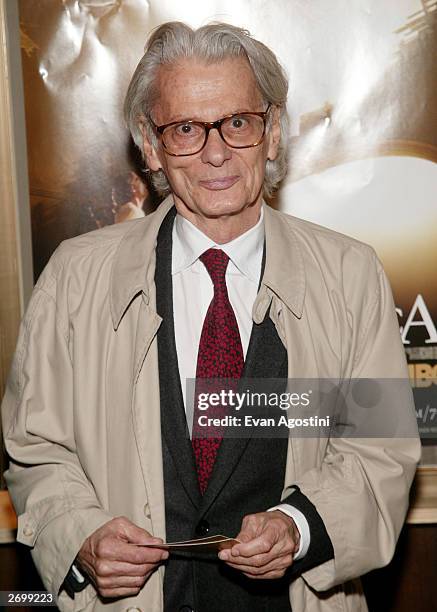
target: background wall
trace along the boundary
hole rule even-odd
[[[0,182],[1,204],[0,245],[0,397],[3,396],[11,359],[14,351],[20,319],[33,287],[33,275],[31,241],[29,195],[22,76],[22,71],[19,32],[18,7],[16,3],[0,0]],[[2,529],[5,522],[9,522],[10,512],[5,507],[5,500],[1,492],[3,481],[2,477],[5,460],[0,442],[0,543],[2,539]]]

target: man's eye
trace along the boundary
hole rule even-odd
[[[195,125],[187,123],[185,124],[180,124],[176,126],[175,126],[174,130],[176,135],[180,137],[183,136],[196,136],[199,132],[199,127]]]
[[[241,129],[247,126],[247,120],[243,117],[234,117],[232,120],[231,127],[235,129]]]
[[[187,124],[180,126],[180,131],[185,134],[189,134],[192,130],[192,129],[191,125]]]

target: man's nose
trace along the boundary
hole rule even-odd
[[[220,167],[224,162],[232,157],[232,151],[222,138],[217,128],[214,128],[209,131],[207,141],[202,151],[201,160],[205,163],[209,163],[215,166]]]

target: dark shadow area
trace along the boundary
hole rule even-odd
[[[363,577],[363,584],[370,612],[431,612],[437,609],[437,525],[417,525],[404,527],[401,533],[393,560],[389,565],[384,568],[371,572]]]
[[[33,563],[29,548],[17,543],[10,544],[0,544],[0,591],[44,591],[46,590],[42,583]],[[30,612],[34,610],[45,608],[54,612],[59,609],[54,606],[27,606],[7,607],[0,606],[0,610],[23,611]]]

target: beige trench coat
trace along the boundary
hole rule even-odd
[[[37,283],[22,325],[2,410],[6,446],[12,460],[5,477],[18,515],[18,541],[32,547],[32,555],[47,589],[56,594],[84,539],[112,517],[123,515],[155,535],[165,538],[165,520],[156,333],[161,321],[155,311],[154,276],[156,236],[161,222],[172,203],[170,196],[152,216],[99,230],[67,241],[58,248]],[[270,315],[288,352],[289,377],[393,377],[406,377],[407,373],[390,288],[376,256],[370,247],[331,231],[275,211],[265,205],[266,263],[262,284],[253,307],[253,320],[260,323],[271,303]],[[315,505],[325,524],[335,550],[335,558],[293,580],[290,595],[293,612],[363,611],[367,609],[357,577],[390,561],[407,510],[409,489],[420,453],[419,439],[314,439],[290,437],[283,496],[296,483]],[[91,584],[72,600],[62,591],[58,604],[61,610],[136,610],[159,612],[163,609],[163,567],[152,575],[138,596],[102,604]]]

